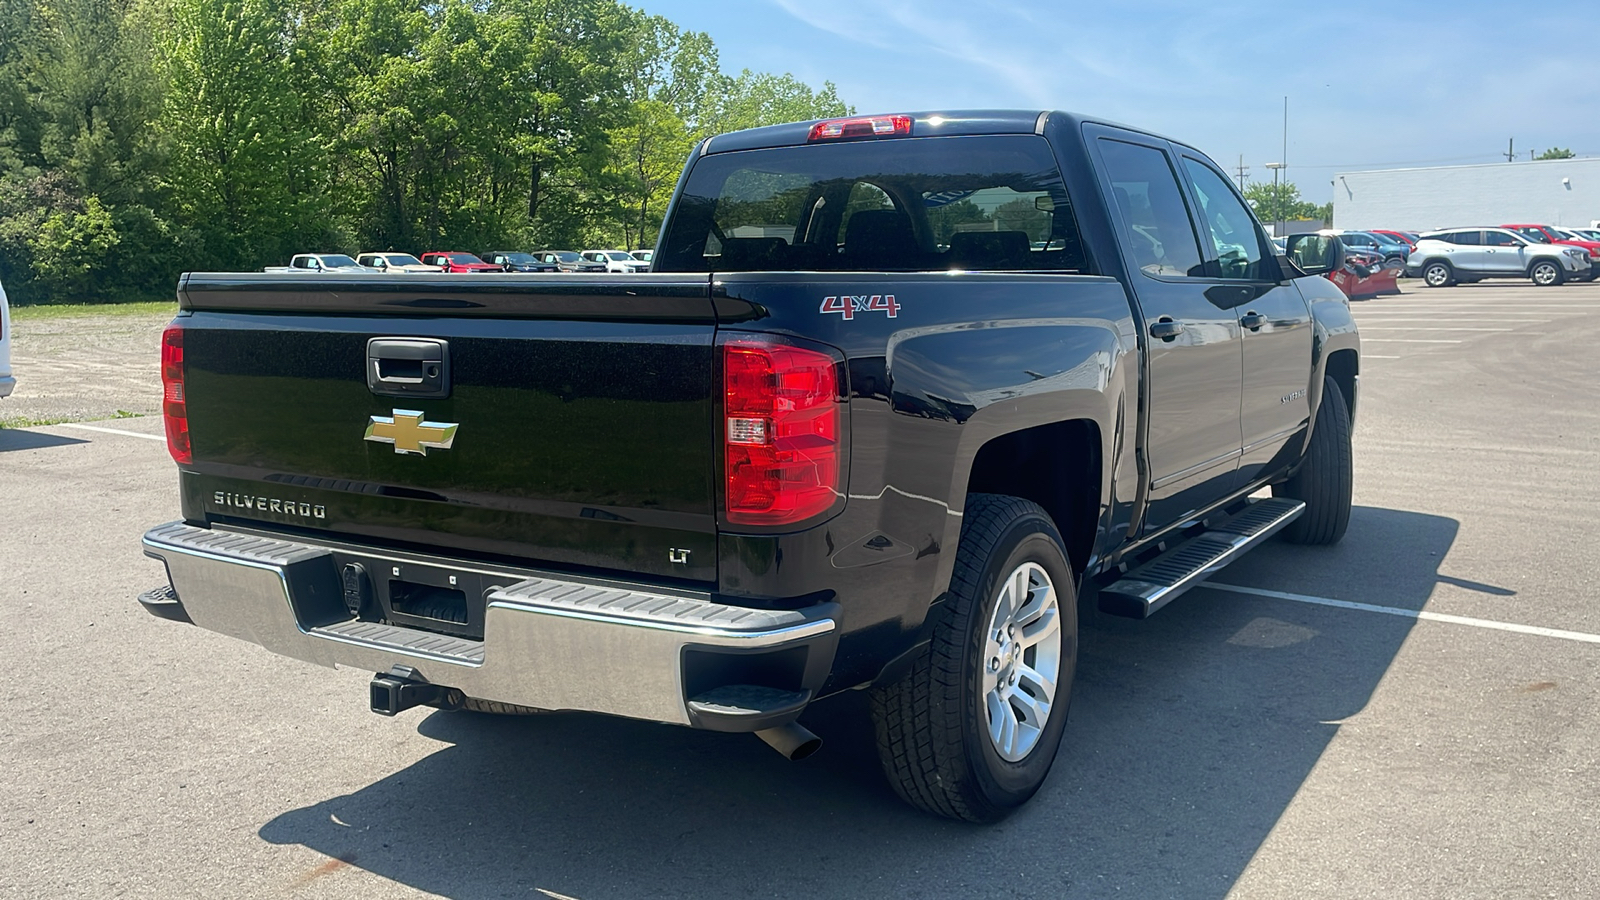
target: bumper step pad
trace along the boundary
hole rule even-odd
[[[1303,501],[1275,498],[1254,501],[1244,510],[1198,535],[1176,545],[1154,559],[1135,568],[1099,591],[1099,607],[1102,612],[1130,618],[1147,618],[1176,597],[1195,586],[1257,544],[1268,539],[1297,518],[1306,509]]]

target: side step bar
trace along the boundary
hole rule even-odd
[[[1154,559],[1128,572],[1116,581],[1099,590],[1099,609],[1108,614],[1139,619],[1146,618],[1241,555],[1247,550],[1269,538],[1300,516],[1305,511],[1305,503],[1297,500],[1274,498],[1253,501],[1246,509],[1208,530],[1173,547]]]

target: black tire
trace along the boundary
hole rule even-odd
[[[880,759],[892,787],[911,805],[938,815],[975,822],[997,821],[1033,797],[1048,774],[1058,750],[1068,710],[1077,654],[1077,619],[1074,580],[1059,533],[1047,513],[1035,503],[1007,495],[971,494],[968,499],[948,597],[930,613],[931,641],[901,680],[872,690],[871,703]],[[985,644],[1002,579],[1029,562],[1046,571],[1056,592],[1060,638],[1059,672],[1050,709],[1033,747],[1015,763],[1004,760],[989,736],[983,686]]]
[[[484,714],[507,715],[534,715],[547,713],[547,710],[493,701],[483,700],[478,698],[466,697],[460,710]]]
[[[1564,274],[1560,266],[1553,261],[1541,260],[1534,263],[1530,266],[1528,274],[1531,281],[1537,286],[1546,287],[1560,284],[1564,279]]]
[[[1351,422],[1347,405],[1337,382],[1329,378],[1324,381],[1323,397],[1317,413],[1309,448],[1297,472],[1287,481],[1273,486],[1273,496],[1301,500],[1306,503],[1306,511],[1280,533],[1287,542],[1299,544],[1324,545],[1337,543],[1347,531],[1352,502],[1353,469],[1351,443]]]
[[[1448,263],[1441,261],[1430,261],[1423,267],[1421,275],[1423,282],[1429,287],[1444,287],[1452,284],[1455,280],[1453,269]]]

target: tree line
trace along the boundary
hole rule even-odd
[[[14,302],[78,302],[169,295],[179,271],[257,269],[305,251],[638,247],[652,244],[681,165],[697,139],[722,131],[849,113],[831,82],[816,90],[787,74],[723,74],[710,36],[610,0],[0,0],[0,278]]]

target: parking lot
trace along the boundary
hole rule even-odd
[[[1347,538],[1331,549],[1267,545],[1144,623],[1084,612],[1079,674],[1062,751],[1042,793],[1016,816],[987,829],[930,818],[901,805],[880,775],[861,696],[835,697],[804,719],[828,743],[812,760],[789,764],[754,738],[578,715],[502,718],[416,709],[389,720],[366,711],[366,672],[321,670],[221,636],[147,617],[132,598],[163,578],[138,545],[145,528],[178,517],[174,472],[154,416],[0,431],[0,566],[11,623],[1,631],[0,896],[11,897],[902,897],[1591,897],[1600,883],[1600,547],[1600,417],[1592,398],[1600,373],[1589,322],[1600,313],[1600,283],[1539,289],[1518,281],[1428,290],[1407,282],[1404,295],[1354,303],[1365,353],[1355,434],[1356,504]],[[64,326],[95,337],[91,349],[21,320],[14,350],[19,389],[0,414],[106,415],[155,409],[159,315]],[[105,374],[112,386],[101,396],[82,372]]]

